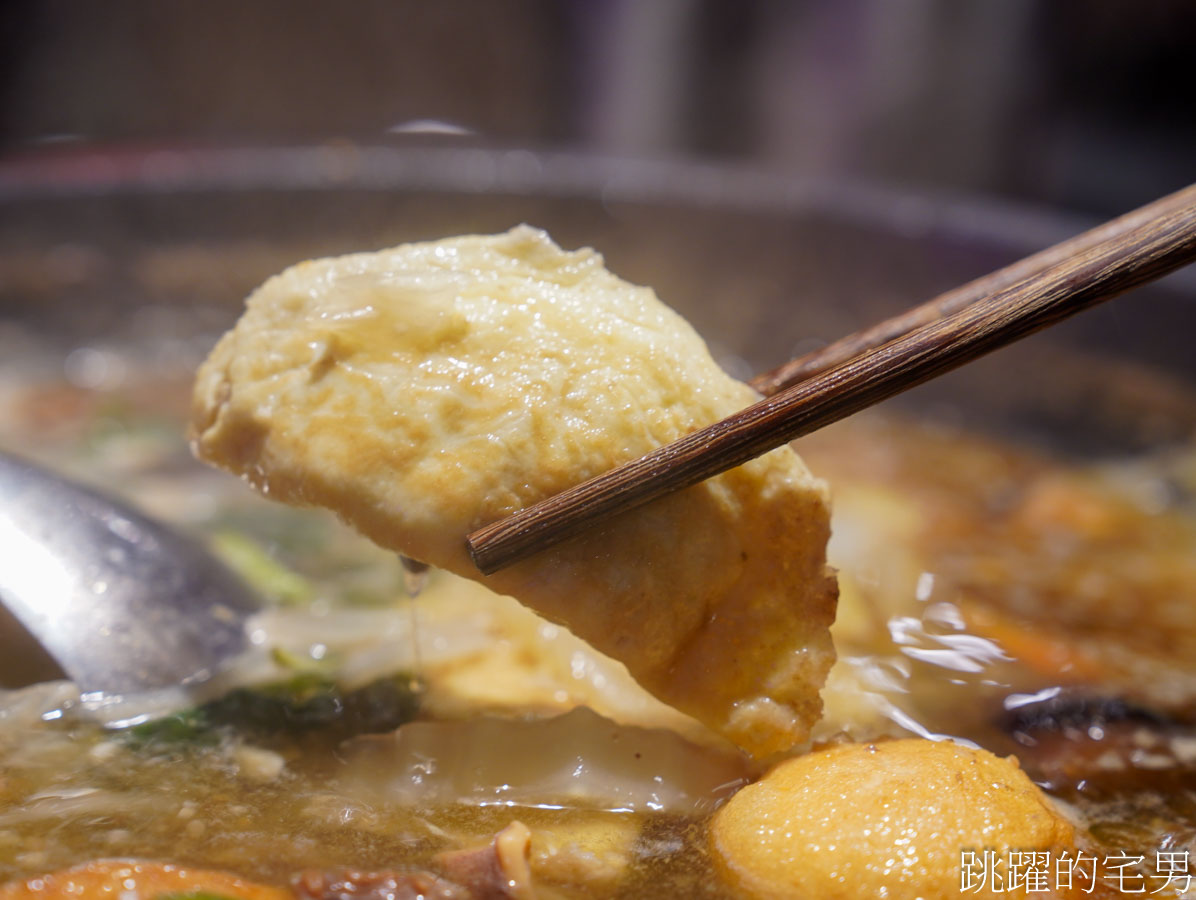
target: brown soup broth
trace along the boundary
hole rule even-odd
[[[1003,755],[1016,754],[1023,768],[1081,823],[1081,843],[1095,853],[1138,852],[1148,873],[1156,851],[1192,847],[1196,831],[1196,621],[1189,609],[1196,592],[1196,452],[1189,447],[1139,459],[1079,463],[943,427],[871,414],[801,441],[798,448],[813,471],[830,481],[837,510],[831,560],[840,570],[843,596],[835,636],[841,660],[828,686],[817,742],[917,734],[963,738]],[[421,805],[389,792],[399,775],[361,772],[370,740],[335,729],[247,735],[228,722],[178,741],[108,729],[83,710],[67,684],[6,692],[0,712],[0,881],[52,871],[94,858],[155,858],[219,869],[278,884],[304,869],[434,867],[440,853],[484,844],[515,818],[532,829],[533,872],[549,895],[717,896],[720,889],[705,853],[705,823],[721,797],[662,810],[634,801],[626,812],[591,797],[485,794]],[[352,636],[273,647],[288,618],[343,608],[369,622],[410,604],[398,562],[323,515],[274,507],[234,481],[192,464],[181,434],[186,378],[129,379],[113,390],[28,382],[4,390],[0,440],[94,482],[116,487],[153,512],[210,539],[265,589],[274,619],[264,635],[275,665],[336,680],[351,666]],[[420,721],[560,714],[582,695],[543,685],[503,705],[478,687],[493,648],[466,635],[468,673],[436,650],[436,574],[400,667],[428,692]],[[521,661],[530,673],[549,671],[551,663]],[[370,680],[364,667],[350,678],[355,689]]]

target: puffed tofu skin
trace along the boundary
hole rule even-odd
[[[592,250],[562,251],[543,232],[523,225],[500,235],[463,237],[298,264],[268,281],[249,298],[245,313],[201,367],[194,395],[192,437],[197,456],[244,477],[265,494],[288,503],[327,507],[382,546],[470,578],[515,598],[627,665],[633,676],[652,693],[760,756],[803,741],[822,708],[818,693],[834,657],[829,634],[838,590],[823,556],[830,525],[826,490],[790,448],[782,448],[708,482],[665,498],[492,576],[481,576],[466,554],[467,533],[739,410],[757,399],[754,391],[722,372],[695,331],[648,290],[621,281]]]

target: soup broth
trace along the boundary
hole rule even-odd
[[[210,694],[188,698],[168,719],[82,697],[64,681],[0,693],[0,881],[23,879],[106,857],[155,860],[219,870],[282,886],[303,872],[446,869],[517,821],[527,827],[530,872],[539,896],[723,896],[706,850],[708,819],[723,801],[765,768],[639,689],[621,666],[505,598],[442,572],[418,574],[323,513],[276,507],[239,483],[193,464],[181,436],[189,379],[129,372],[100,388],[30,379],[5,385],[0,440],[87,480],[118,489],[153,513],[204,538],[263,593],[266,605],[251,627],[255,649],[221,684],[243,686],[235,703]],[[1012,755],[1078,825],[1081,848],[1100,861],[1126,858],[1119,883],[1102,876],[1094,893],[1113,896],[1131,883],[1176,896],[1184,884],[1169,867],[1196,841],[1196,623],[1189,607],[1196,592],[1196,454],[1189,448],[1119,461],[1080,462],[939,425],[870,413],[806,438],[798,447],[812,470],[832,483],[835,508],[830,556],[843,590],[834,635],[838,652],[813,745],[912,736],[956,739]]]

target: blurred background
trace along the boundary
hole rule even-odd
[[[1196,153],[1195,77],[1196,3],[1182,0],[536,0],[407,2],[403,0],[105,0],[6,0],[0,17],[0,153],[11,156],[58,146],[113,144],[437,143],[582,149],[616,156],[725,159],[784,173],[875,180],[918,191],[976,193],[1093,215],[1114,214],[1192,181]]]

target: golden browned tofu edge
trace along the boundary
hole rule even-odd
[[[556,246],[526,229],[469,241],[489,242],[480,265],[496,265],[505,279],[489,293],[515,292],[522,307],[543,301],[537,315],[552,315],[566,296],[582,317],[609,301],[616,360],[637,347],[619,348],[622,323],[633,317],[636,334],[654,329],[650,351],[661,374],[631,371],[638,393],[654,391],[674,398],[665,415],[657,398],[637,413],[651,428],[634,421],[637,410],[583,408],[598,421],[580,421],[577,407],[560,410],[432,374],[432,389],[424,390],[438,354],[481,364],[498,356],[494,341],[519,339],[485,333],[497,317],[468,293],[434,298],[437,316],[429,316],[426,296],[410,302],[401,291],[382,294],[364,289],[362,272],[425,265],[429,244],[302,264],[274,277],[253,294],[238,325],[222,338],[197,375],[190,435],[198,457],[244,477],[263,493],[286,503],[326,507],[379,544],[508,593],[619,661],[650,691],[758,756],[781,751],[805,740],[822,709],[818,692],[835,657],[829,634],[838,590],[823,556],[830,526],[827,492],[787,447],[702,484],[670,496],[491,577],[480,576],[464,551],[467,531],[713,420],[751,402],[752,391],[722,374],[692,330],[645,290],[616,279],[580,251],[560,263]],[[325,325],[351,317],[355,300],[327,288],[338,280],[338,266],[353,272],[349,292],[366,290],[366,306],[380,312],[367,341]],[[380,353],[377,335],[396,325],[413,303],[420,328],[417,352]],[[609,361],[591,355],[565,377],[582,379]],[[692,384],[665,384],[675,366],[680,378],[699,382],[703,406],[686,398]],[[570,347],[535,346],[529,354],[568,355]],[[495,441],[495,429],[515,416],[519,423]],[[618,391],[623,373],[615,371],[607,391]],[[548,392],[533,384],[527,394],[535,400]],[[566,321],[560,340],[575,340]],[[584,321],[582,333],[607,325]],[[582,462],[570,470],[570,452]]]

